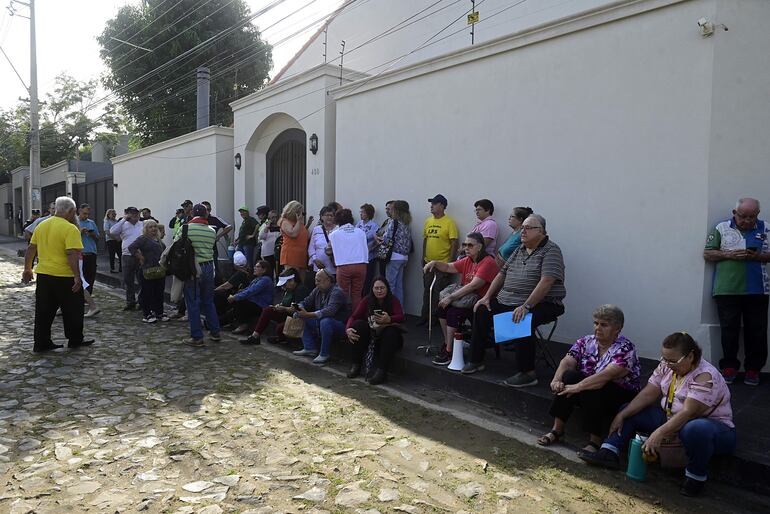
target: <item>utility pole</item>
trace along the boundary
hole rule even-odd
[[[343,68],[344,52],[346,43],[345,40],[341,41],[340,62],[339,66],[340,70],[340,85],[344,84],[343,83]]]
[[[30,86],[29,90],[30,96],[30,157],[29,168],[30,172],[29,187],[30,198],[29,205],[29,209],[41,209],[40,147],[38,91],[37,78],[36,47],[35,6],[35,0],[29,0],[30,20]]]

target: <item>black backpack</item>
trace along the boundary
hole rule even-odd
[[[174,276],[183,281],[196,277],[195,252],[192,243],[188,237],[188,226],[186,223],[182,228],[182,237],[173,243],[166,257],[166,264],[167,273]]]

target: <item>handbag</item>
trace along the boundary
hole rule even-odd
[[[144,279],[149,280],[155,280],[164,278],[166,275],[166,269],[162,266],[159,265],[157,266],[148,267],[143,269],[143,275]]]
[[[664,439],[661,443],[658,449],[658,455],[661,468],[683,468],[687,466],[688,462],[688,458],[684,447],[677,434],[672,437]]]
[[[286,338],[297,339],[301,338],[304,331],[304,327],[305,323],[303,319],[299,318],[295,318],[289,314],[284,322],[283,333]]]
[[[328,256],[332,265],[335,266],[334,256],[333,251],[329,237],[327,231],[324,226],[321,226],[327,245],[324,250],[326,256]]]
[[[390,239],[380,244],[378,248],[378,254],[377,258],[385,263],[390,262],[393,251],[393,246],[395,241],[395,237],[396,231],[398,227],[398,221],[394,219],[393,221],[391,235]]]
[[[479,298],[478,294],[474,293],[469,293],[451,302],[451,306],[464,309],[472,309]],[[442,300],[462,288],[461,284],[451,284],[439,292],[439,300]]]

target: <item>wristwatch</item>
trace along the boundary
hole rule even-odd
[[[532,305],[528,304],[530,303],[526,303],[522,306],[525,308],[529,311],[531,312],[532,310]]]

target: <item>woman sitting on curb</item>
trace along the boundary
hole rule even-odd
[[[431,261],[425,265],[423,272],[427,273],[434,269],[444,273],[461,274],[460,287],[448,286],[456,289],[442,298],[438,304],[438,317],[445,339],[445,344],[432,362],[437,365],[448,365],[452,359],[453,341],[455,333],[465,320],[473,317],[473,307],[477,300],[486,293],[499,270],[493,257],[487,254],[485,250],[485,240],[482,234],[474,232],[467,235],[462,245],[466,257],[451,263],[446,263],[439,261]],[[452,305],[455,301],[464,299],[469,300],[466,307]]]
[[[272,277],[272,268],[269,262],[260,259],[254,266],[252,282],[240,292],[228,297],[227,301],[233,305],[236,321],[240,324],[232,333],[241,334],[247,332],[254,321],[260,317],[262,310],[270,305],[273,299],[275,286]]]
[[[402,331],[398,324],[404,321],[403,309],[397,298],[393,295],[388,281],[382,277],[374,278],[371,292],[363,298],[347,322],[346,331],[348,339],[352,346],[352,356],[353,364],[346,377],[355,379],[363,370],[369,383],[375,385],[385,381],[388,368],[396,352],[403,346]]]
[[[561,361],[550,385],[554,396],[549,414],[554,417],[553,428],[537,440],[539,445],[548,446],[563,438],[565,426],[575,406],[579,405],[583,411],[583,429],[589,433],[590,441],[582,452],[598,450],[608,426],[608,422],[616,415],[621,406],[631,401],[640,389],[640,364],[634,344],[621,334],[624,323],[624,315],[621,309],[613,305],[602,305],[593,312],[594,333],[578,339]]]
[[[588,464],[617,469],[620,465],[619,454],[637,431],[650,434],[643,446],[644,453],[649,457],[656,456],[663,441],[678,436],[687,454],[686,478],[681,487],[680,493],[687,496],[695,496],[701,492],[707,478],[707,466],[712,456],[733,453],[736,443],[736,432],[732,417],[730,391],[719,370],[702,358],[702,350],[689,334],[678,332],[668,336],[663,340],[661,361],[643,390],[617,414],[610,427],[610,434],[597,452],[579,454]]]

